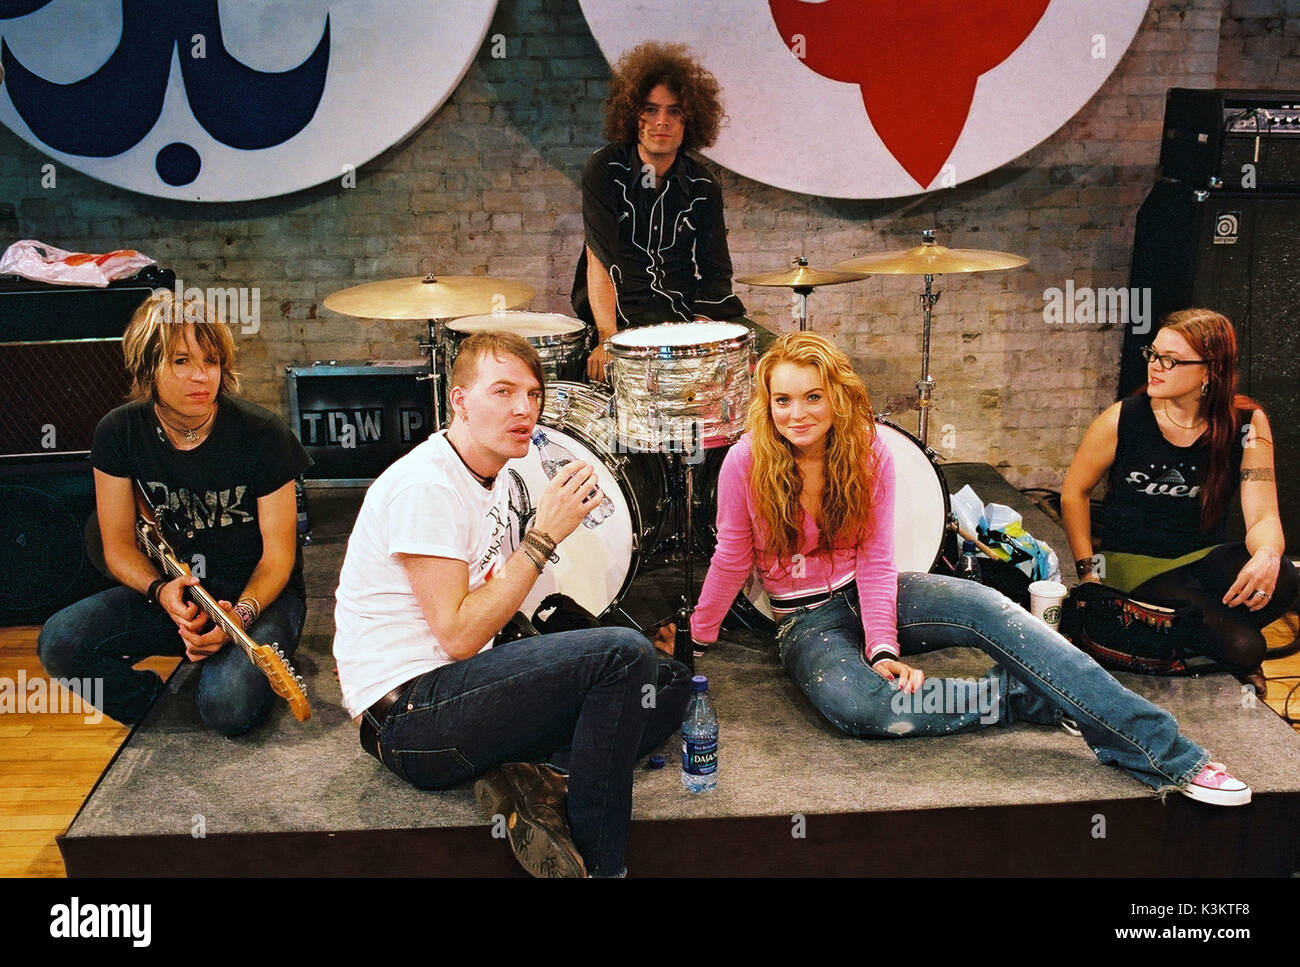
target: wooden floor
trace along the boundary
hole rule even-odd
[[[6,711],[0,718],[0,876],[61,877],[65,871],[54,837],[64,832],[109,760],[128,734],[128,729],[106,718],[96,723],[87,723],[81,714],[42,714]],[[0,678],[16,682],[21,671],[29,680],[45,676],[36,656],[37,627],[0,628]],[[1265,673],[1270,679],[1266,702],[1280,713],[1291,690],[1300,683],[1300,654],[1265,664]],[[1294,614],[1265,629],[1271,647],[1289,643],[1300,627]],[[142,664],[166,676],[176,664],[176,659],[153,659]],[[1300,687],[1291,697],[1289,715],[1300,719]]]

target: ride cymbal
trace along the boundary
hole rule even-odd
[[[927,243],[904,251],[867,254],[835,263],[834,268],[841,271],[871,274],[905,274],[930,275],[1010,269],[1025,265],[1029,260],[1025,257],[1000,251],[967,249],[950,249],[934,243]]]
[[[532,287],[519,281],[481,276],[436,276],[432,273],[424,277],[409,277],[368,283],[337,291],[326,297],[323,304],[327,309],[347,315],[363,318],[391,320],[424,319],[444,319],[485,313],[519,306],[528,302],[536,292]]]

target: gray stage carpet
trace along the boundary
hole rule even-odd
[[[1120,770],[1098,764],[1083,740],[1052,727],[1019,724],[936,740],[864,741],[846,737],[820,718],[783,673],[771,642],[749,631],[729,634],[699,665],[708,677],[721,722],[720,781],[715,793],[693,797],[681,788],[673,739],[660,750],[669,763],[661,770],[639,769],[635,779],[635,820],[639,823],[759,817],[825,816],[966,808],[1158,800]],[[218,852],[226,835],[316,833],[480,828],[485,837],[489,820],[477,810],[468,786],[435,794],[409,788],[362,751],[342,708],[331,654],[332,596],[311,599],[307,629],[294,664],[307,680],[314,716],[300,725],[281,704],[267,723],[246,737],[229,740],[205,731],[194,707],[194,666],[183,665],[146,721],[131,736],[61,841],[70,872],[108,872],[81,858],[114,838],[143,838],[161,848],[190,839],[190,863],[202,868],[202,841]],[[1244,700],[1240,684],[1228,675],[1174,680],[1121,675],[1123,683],[1176,714],[1184,731],[1252,785],[1257,799],[1280,793],[1290,815],[1300,819],[1300,737],[1265,705]],[[333,590],[358,494],[314,501],[314,541],[307,550],[309,588]],[[676,570],[662,569],[639,578],[628,607],[641,622],[667,612],[681,579]],[[958,650],[920,658],[927,675],[979,675],[991,664],[981,652]],[[986,466],[954,465],[947,468],[951,490],[974,475],[977,489],[987,501],[998,478]],[[1026,526],[1064,552],[1064,538],[1044,515],[1026,509]],[[214,851],[212,869],[224,868]]]

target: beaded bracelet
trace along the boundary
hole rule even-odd
[[[256,617],[253,610],[246,601],[242,600],[232,607],[232,612],[240,618],[242,628],[246,631],[254,621]]]
[[[252,620],[256,620],[260,616],[261,610],[260,602],[254,597],[249,594],[240,599],[239,604],[243,604],[248,606],[252,615]]]

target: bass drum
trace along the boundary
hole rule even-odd
[[[942,559],[946,543],[952,542],[952,532],[947,528],[951,510],[947,484],[933,450],[921,443],[916,437],[887,418],[876,417],[877,431],[886,444],[893,459],[895,476],[894,559],[898,571],[932,572]],[[732,616],[748,627],[774,632],[770,602],[756,574],[752,574],[733,607]],[[699,533],[707,534],[710,545],[716,542],[716,510],[717,476],[721,461],[706,461],[705,470],[709,474],[701,493],[707,495],[708,505],[699,508],[708,521],[700,519]]]
[[[551,451],[567,450],[575,460],[590,464],[596,471],[601,489],[615,505],[615,514],[594,528],[581,525],[558,547],[559,563],[546,568],[519,609],[531,618],[546,596],[559,591],[598,617],[613,609],[625,595],[637,573],[644,554],[655,546],[666,501],[667,488],[662,457],[656,454],[619,453],[609,392],[595,385],[558,381],[546,383],[546,404],[539,423],[545,427]],[[548,483],[537,449],[531,446],[527,456],[510,460],[502,470],[508,475],[510,502],[507,554],[518,547],[534,516],[539,499]]]

